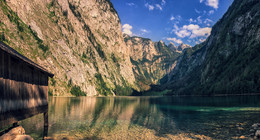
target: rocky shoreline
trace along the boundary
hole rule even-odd
[[[254,137],[254,139],[260,139],[260,123],[256,123],[252,125],[252,129],[249,131],[253,132],[251,134],[252,137]]]

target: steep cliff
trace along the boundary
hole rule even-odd
[[[130,53],[131,61],[133,65],[133,69],[136,79],[137,84],[142,91],[150,89],[150,85],[154,85],[159,84],[159,79],[160,79],[171,71],[175,66],[175,61],[180,54],[179,52],[173,51],[165,45],[165,43],[161,41],[157,42],[152,42],[150,39],[138,37],[131,37],[127,35],[124,35],[125,41],[127,45],[130,49]]]
[[[235,94],[256,93],[260,93],[260,10],[259,12],[260,4],[260,0],[235,0],[223,17],[214,25],[210,37],[203,43],[198,45],[193,48],[189,49],[179,58],[175,68],[169,75],[163,78],[164,82],[164,86],[155,88],[164,89],[170,89],[173,91],[168,94],[201,94],[205,95],[224,94]]]
[[[135,83],[135,77],[132,70],[132,66],[129,55],[130,48],[125,45],[123,36],[121,32],[121,25],[120,20],[113,6],[109,0],[99,0],[101,1],[91,0],[84,1],[76,0],[0,0],[0,40],[6,43],[35,62],[43,66],[55,74],[55,78],[50,80],[51,87],[50,94],[59,95],[69,95],[71,90],[74,91],[82,90],[88,95],[98,95],[129,94],[132,88],[136,88]]]

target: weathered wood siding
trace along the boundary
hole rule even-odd
[[[47,105],[48,103],[48,74],[42,71],[11,55],[0,49],[0,113],[3,113],[22,109],[26,109],[31,108]]]

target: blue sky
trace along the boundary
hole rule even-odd
[[[111,0],[120,17],[122,25],[122,32],[134,36],[139,36],[152,39],[154,41],[163,40],[167,45],[170,41],[177,45],[183,42],[184,43],[193,46],[198,43],[203,42],[209,35],[212,27],[224,14],[227,10],[230,5],[232,4],[233,0]]]

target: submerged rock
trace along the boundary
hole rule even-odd
[[[33,138],[28,135],[25,135],[25,131],[23,127],[21,126],[17,126],[19,127],[16,127],[12,129],[7,133],[1,136],[0,139],[1,140],[33,140]]]
[[[256,139],[260,139],[260,130],[257,130],[255,133],[255,137]]]
[[[260,123],[255,123],[257,124],[253,124],[252,126],[254,130],[260,130]]]
[[[252,127],[253,129],[249,131],[253,132],[254,133],[250,135],[252,136],[256,139],[260,139],[260,123],[255,123],[257,124],[253,124]]]

